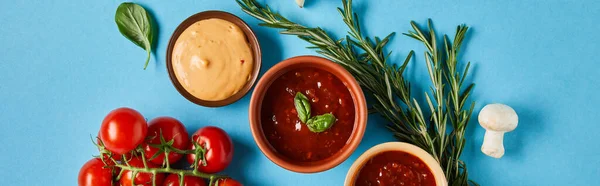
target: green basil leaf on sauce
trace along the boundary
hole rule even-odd
[[[154,38],[153,27],[151,17],[145,9],[139,5],[134,3],[126,2],[119,5],[116,12],[115,17],[115,21],[121,34],[128,39],[138,46],[146,50],[147,54],[147,58],[144,68],[145,70],[149,62],[150,58],[152,43]]]
[[[310,103],[307,97],[303,94],[299,92],[296,93],[294,100],[294,104],[299,118],[301,122],[306,123],[311,116],[311,108]]]
[[[315,132],[323,132],[328,129],[332,127],[336,120],[335,116],[331,113],[327,113],[322,115],[316,116],[308,120],[306,124],[310,131]]]

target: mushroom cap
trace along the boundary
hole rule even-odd
[[[518,123],[518,116],[514,109],[507,105],[501,104],[495,103],[497,104],[489,104],[485,106],[480,112],[478,118],[480,125],[484,128],[488,130],[507,132],[509,132],[513,130],[517,127]]]

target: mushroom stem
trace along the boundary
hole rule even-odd
[[[517,127],[518,123],[518,116],[514,110],[510,106],[502,104],[488,104],[480,111],[478,119],[481,126],[486,129],[484,140],[481,150],[486,155],[496,158],[501,158],[504,154],[505,150],[503,144],[503,139],[504,133],[512,131]]]
[[[492,157],[497,158],[501,158],[504,154],[503,137],[505,132],[489,130],[488,129],[485,133],[483,144],[481,148],[481,151],[485,154]]]

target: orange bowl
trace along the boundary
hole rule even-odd
[[[341,66],[331,61],[324,58],[313,56],[299,56],[282,61],[267,71],[259,81],[256,86],[251,98],[249,110],[249,121],[252,134],[258,146],[265,156],[278,165],[288,170],[303,173],[310,173],[321,172],[332,168],[338,165],[348,158],[354,151],[357,147],[362,139],[367,123],[367,116],[368,112],[364,95],[358,83],[350,73]],[[335,76],[345,84],[352,97],[355,107],[355,115],[353,129],[351,134],[346,144],[338,152],[327,158],[322,160],[310,162],[301,162],[292,160],[282,155],[275,150],[265,136],[262,128],[261,119],[261,110],[265,94],[272,83],[283,74],[291,70],[305,67],[317,68],[329,72]]]

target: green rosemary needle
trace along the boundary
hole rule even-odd
[[[420,102],[411,96],[410,83],[403,78],[403,73],[414,53],[411,51],[400,66],[388,62],[389,54],[383,50],[394,33],[387,36],[382,39],[376,37],[372,39],[363,35],[358,19],[358,15],[352,11],[352,0],[342,0],[343,7],[338,9],[349,30],[348,35],[341,39],[333,39],[322,29],[318,27],[308,27],[298,24],[287,19],[278,13],[273,12],[268,5],[263,6],[254,0],[236,0],[244,12],[262,21],[260,25],[280,29],[282,34],[294,35],[311,44],[309,48],[314,49],[318,53],[343,66],[354,76],[364,89],[371,93],[375,101],[371,104],[376,112],[380,114],[392,123],[387,126],[398,140],[407,142],[418,146],[430,153],[440,164],[444,170],[449,184],[458,186],[479,184],[469,180],[466,164],[459,159],[464,148],[465,140],[464,136],[467,125],[472,114],[474,103],[467,109],[463,108],[466,103],[474,85],[470,84],[463,90],[463,85],[469,68],[469,64],[462,70],[457,69],[458,63],[458,54],[468,27],[460,25],[452,43],[447,36],[443,36],[442,50],[438,49],[437,36],[429,20],[427,32],[422,30],[415,23],[411,21],[412,30],[405,34],[421,42],[426,46],[425,59],[432,85],[430,94],[426,93],[426,104],[431,113],[428,117],[423,113]]]

